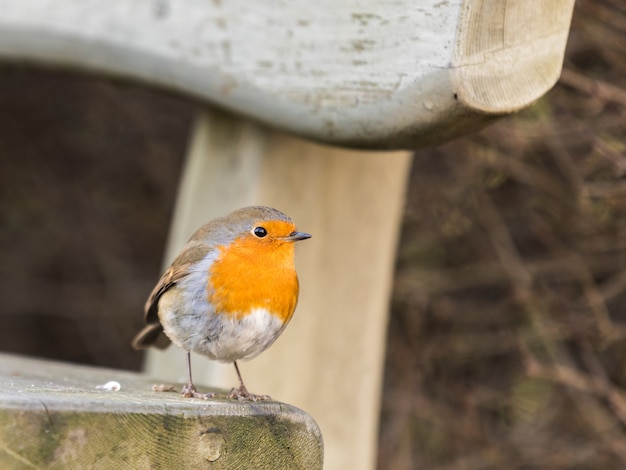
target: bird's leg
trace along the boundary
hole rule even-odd
[[[236,361],[234,361],[234,364],[236,371],[240,384],[240,388],[233,388],[229,397],[234,399],[241,400],[249,400],[255,402],[259,400],[271,400],[271,397],[267,395],[256,395],[249,393],[244,383]]]
[[[192,380],[191,360],[191,356],[189,350],[187,353],[188,383],[188,384],[183,387],[181,395],[182,397],[187,398],[193,397],[197,392]]]
[[[236,362],[235,360],[234,362],[234,366],[236,370],[237,375],[240,383],[240,387],[239,389],[241,393],[248,394],[247,388],[246,388],[241,375],[240,371]]]
[[[216,395],[213,393],[209,393],[205,394],[199,393],[194,385],[192,379],[191,358],[191,354],[188,350],[187,355],[188,379],[188,384],[184,386],[181,392],[181,397],[186,398],[198,398],[207,399],[212,398]]]

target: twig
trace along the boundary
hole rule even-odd
[[[476,210],[482,222],[483,226],[489,235],[493,246],[503,268],[516,290],[518,295],[527,296],[532,283],[532,276],[521,259],[506,225],[503,221],[498,212],[496,207],[484,188],[477,186],[474,195],[476,202]]]
[[[560,78],[560,82],[566,85],[606,101],[610,101],[621,105],[626,106],[626,90],[600,80],[590,78],[570,69],[564,68]]]
[[[446,293],[451,293],[479,286],[491,287],[503,285],[509,281],[501,262],[485,261],[457,268],[430,270],[411,267],[398,269],[396,294],[409,296],[414,291],[416,285],[420,285],[420,295],[434,295]],[[561,255],[547,259],[543,258],[528,260],[525,264],[527,270],[536,281],[546,281],[552,283],[560,283],[576,281],[581,281],[581,273],[577,270],[578,262],[567,255]],[[590,273],[595,277],[601,277],[612,274],[618,270],[614,258],[608,261],[592,257],[584,260]]]

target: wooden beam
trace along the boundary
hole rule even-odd
[[[251,1],[161,0],[138,2],[134,0],[24,0],[2,3],[0,19],[0,58],[69,67],[125,77],[181,91],[284,130],[324,142],[371,148],[410,148],[443,141],[471,131],[497,117],[529,105],[553,86],[560,73],[574,0],[461,0],[335,1],[283,0]]]
[[[290,468],[306,470],[322,468],[323,446],[319,429],[310,416],[292,406],[276,402],[245,403],[224,399],[181,399],[177,393],[155,392],[151,390],[152,382],[142,375],[115,370],[95,368],[0,354],[0,468],[5,469],[54,468],[205,468],[228,469],[235,468],[258,469]],[[114,381],[121,386],[119,390],[107,384]]]

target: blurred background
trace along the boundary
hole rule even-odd
[[[438,147],[416,151],[405,210],[389,324],[379,444],[379,469],[477,470],[482,469],[626,469],[626,0],[579,0],[576,5],[563,74],[555,88],[531,108],[500,121],[479,133]],[[130,339],[141,326],[143,303],[158,276],[188,137],[198,105],[178,96],[127,84],[18,65],[0,64],[0,350],[111,367],[139,370],[143,356],[130,348]]]

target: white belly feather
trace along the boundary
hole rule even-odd
[[[233,316],[216,314],[206,299],[207,269],[210,259],[205,259],[195,271],[163,294],[159,301],[159,317],[165,332],[172,342],[186,351],[192,351],[220,361],[231,362],[241,359],[252,359],[271,345],[276,339],[286,325],[264,308],[256,308],[237,319]]]

